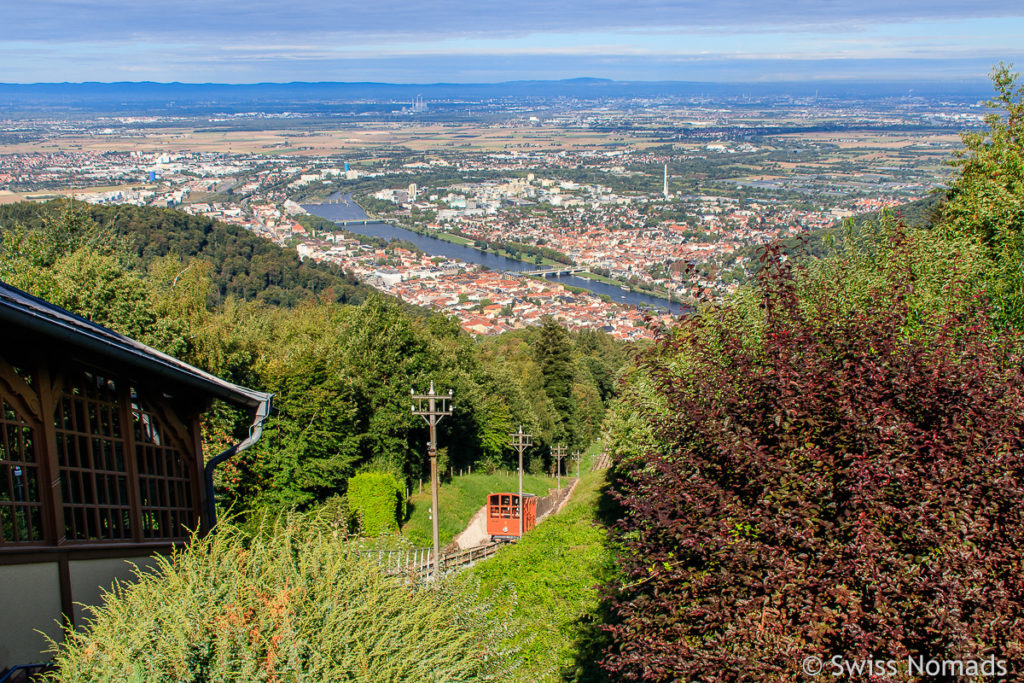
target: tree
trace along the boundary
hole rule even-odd
[[[555,439],[564,440],[575,441],[571,423],[573,411],[573,368],[570,339],[567,330],[552,317],[548,315],[542,317],[535,349],[536,360],[543,376],[544,389],[554,408],[557,418]]]
[[[246,508],[304,506],[344,491],[346,481],[367,457],[358,437],[365,429],[362,397],[354,379],[343,370],[344,364],[337,340],[347,312],[325,305],[308,304],[277,320],[260,341],[261,351],[268,357],[261,369],[261,385],[274,393],[277,413],[267,424],[263,437],[256,447],[234,459],[241,472],[241,482],[233,493]]]
[[[953,162],[961,171],[948,191],[941,212],[941,219],[946,229],[978,238],[985,247],[992,264],[988,285],[993,294],[997,313],[1003,321],[1020,327],[1024,322],[1024,186],[1024,85],[1018,84],[1019,75],[1011,72],[1009,65],[1001,64],[991,74],[997,96],[986,105],[995,111],[986,116],[987,130],[965,133],[961,136],[965,147]]]

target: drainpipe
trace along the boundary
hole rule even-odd
[[[213,480],[214,470],[220,463],[252,446],[260,439],[263,428],[263,424],[269,415],[272,407],[272,396],[268,395],[265,400],[260,401],[256,409],[253,422],[250,427],[248,438],[228,448],[210,460],[204,468],[207,497],[208,515],[211,530],[215,525],[217,520],[215,502],[215,492]]]

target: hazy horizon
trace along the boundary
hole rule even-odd
[[[744,80],[733,80],[728,78],[686,79],[635,78],[625,79],[588,75],[582,75],[553,78],[509,78],[498,80],[461,81],[453,80],[415,81],[329,80],[304,80],[224,81],[127,79],[115,80],[8,81],[0,80],[0,85],[7,86],[82,85],[132,85],[245,86],[326,85],[385,85],[417,87],[499,85],[509,83],[536,83],[603,82],[619,84],[655,84],[659,83],[697,85],[759,86],[781,84],[805,84],[809,81],[794,74],[786,77]],[[957,83],[990,83],[990,72],[999,62],[988,63],[985,73],[975,73],[952,79],[947,76],[922,77],[913,78],[905,76],[881,80],[880,83],[909,84],[917,82],[928,83],[951,80]],[[880,82],[876,78],[864,76],[819,76],[810,82],[831,84]]]
[[[815,80],[980,80],[1000,61],[1024,61],[1024,5],[998,0],[979,6],[945,0],[830,2],[799,0],[766,4],[749,0],[637,0],[626,4],[617,0],[524,0],[498,5],[452,0],[413,4],[392,0],[363,3],[295,0],[287,5],[266,0],[227,0],[213,4],[200,0],[182,0],[171,5],[120,0],[41,0],[9,6],[0,33],[0,82],[12,84],[106,82],[173,82],[233,84],[310,82],[441,83],[483,83],[587,77],[649,82],[777,82]]]

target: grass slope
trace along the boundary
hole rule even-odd
[[[513,620],[510,641],[502,644],[519,650],[517,657],[521,665],[519,681],[598,680],[602,677],[587,652],[594,641],[594,626],[600,603],[597,585],[602,583],[610,570],[611,555],[606,545],[606,531],[601,521],[605,485],[605,471],[590,472],[587,466],[574,496],[561,512],[547,519],[521,541],[502,550],[492,558],[475,566],[455,579],[461,582],[479,582],[480,593],[489,597],[493,618]]]
[[[499,473],[493,474],[476,473],[454,477],[450,482],[442,483],[439,489],[439,506],[440,510],[439,529],[440,543],[444,546],[465,529],[471,518],[486,502],[487,494],[498,492],[512,492],[518,490],[518,478],[516,474]],[[425,547],[432,545],[432,532],[429,511],[431,500],[429,482],[425,481],[422,493],[414,494],[409,501],[409,517],[401,532],[414,544]],[[556,488],[556,479],[544,476],[524,475],[523,484],[524,492],[547,496],[548,488]]]

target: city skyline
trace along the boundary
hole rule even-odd
[[[127,81],[247,83],[304,81],[418,83],[465,83],[591,77],[639,81],[669,80],[723,82],[852,79],[983,80],[995,62],[1024,61],[1024,8],[1014,2],[991,2],[980,8],[959,2],[825,3],[800,0],[765,5],[744,0],[717,2],[580,2],[546,3],[534,0],[491,6],[456,0],[409,5],[391,0],[371,4],[330,4],[301,0],[285,5],[265,1],[212,3],[190,0],[169,5],[105,0],[93,2],[43,0],[9,6],[0,33],[0,83]]]

